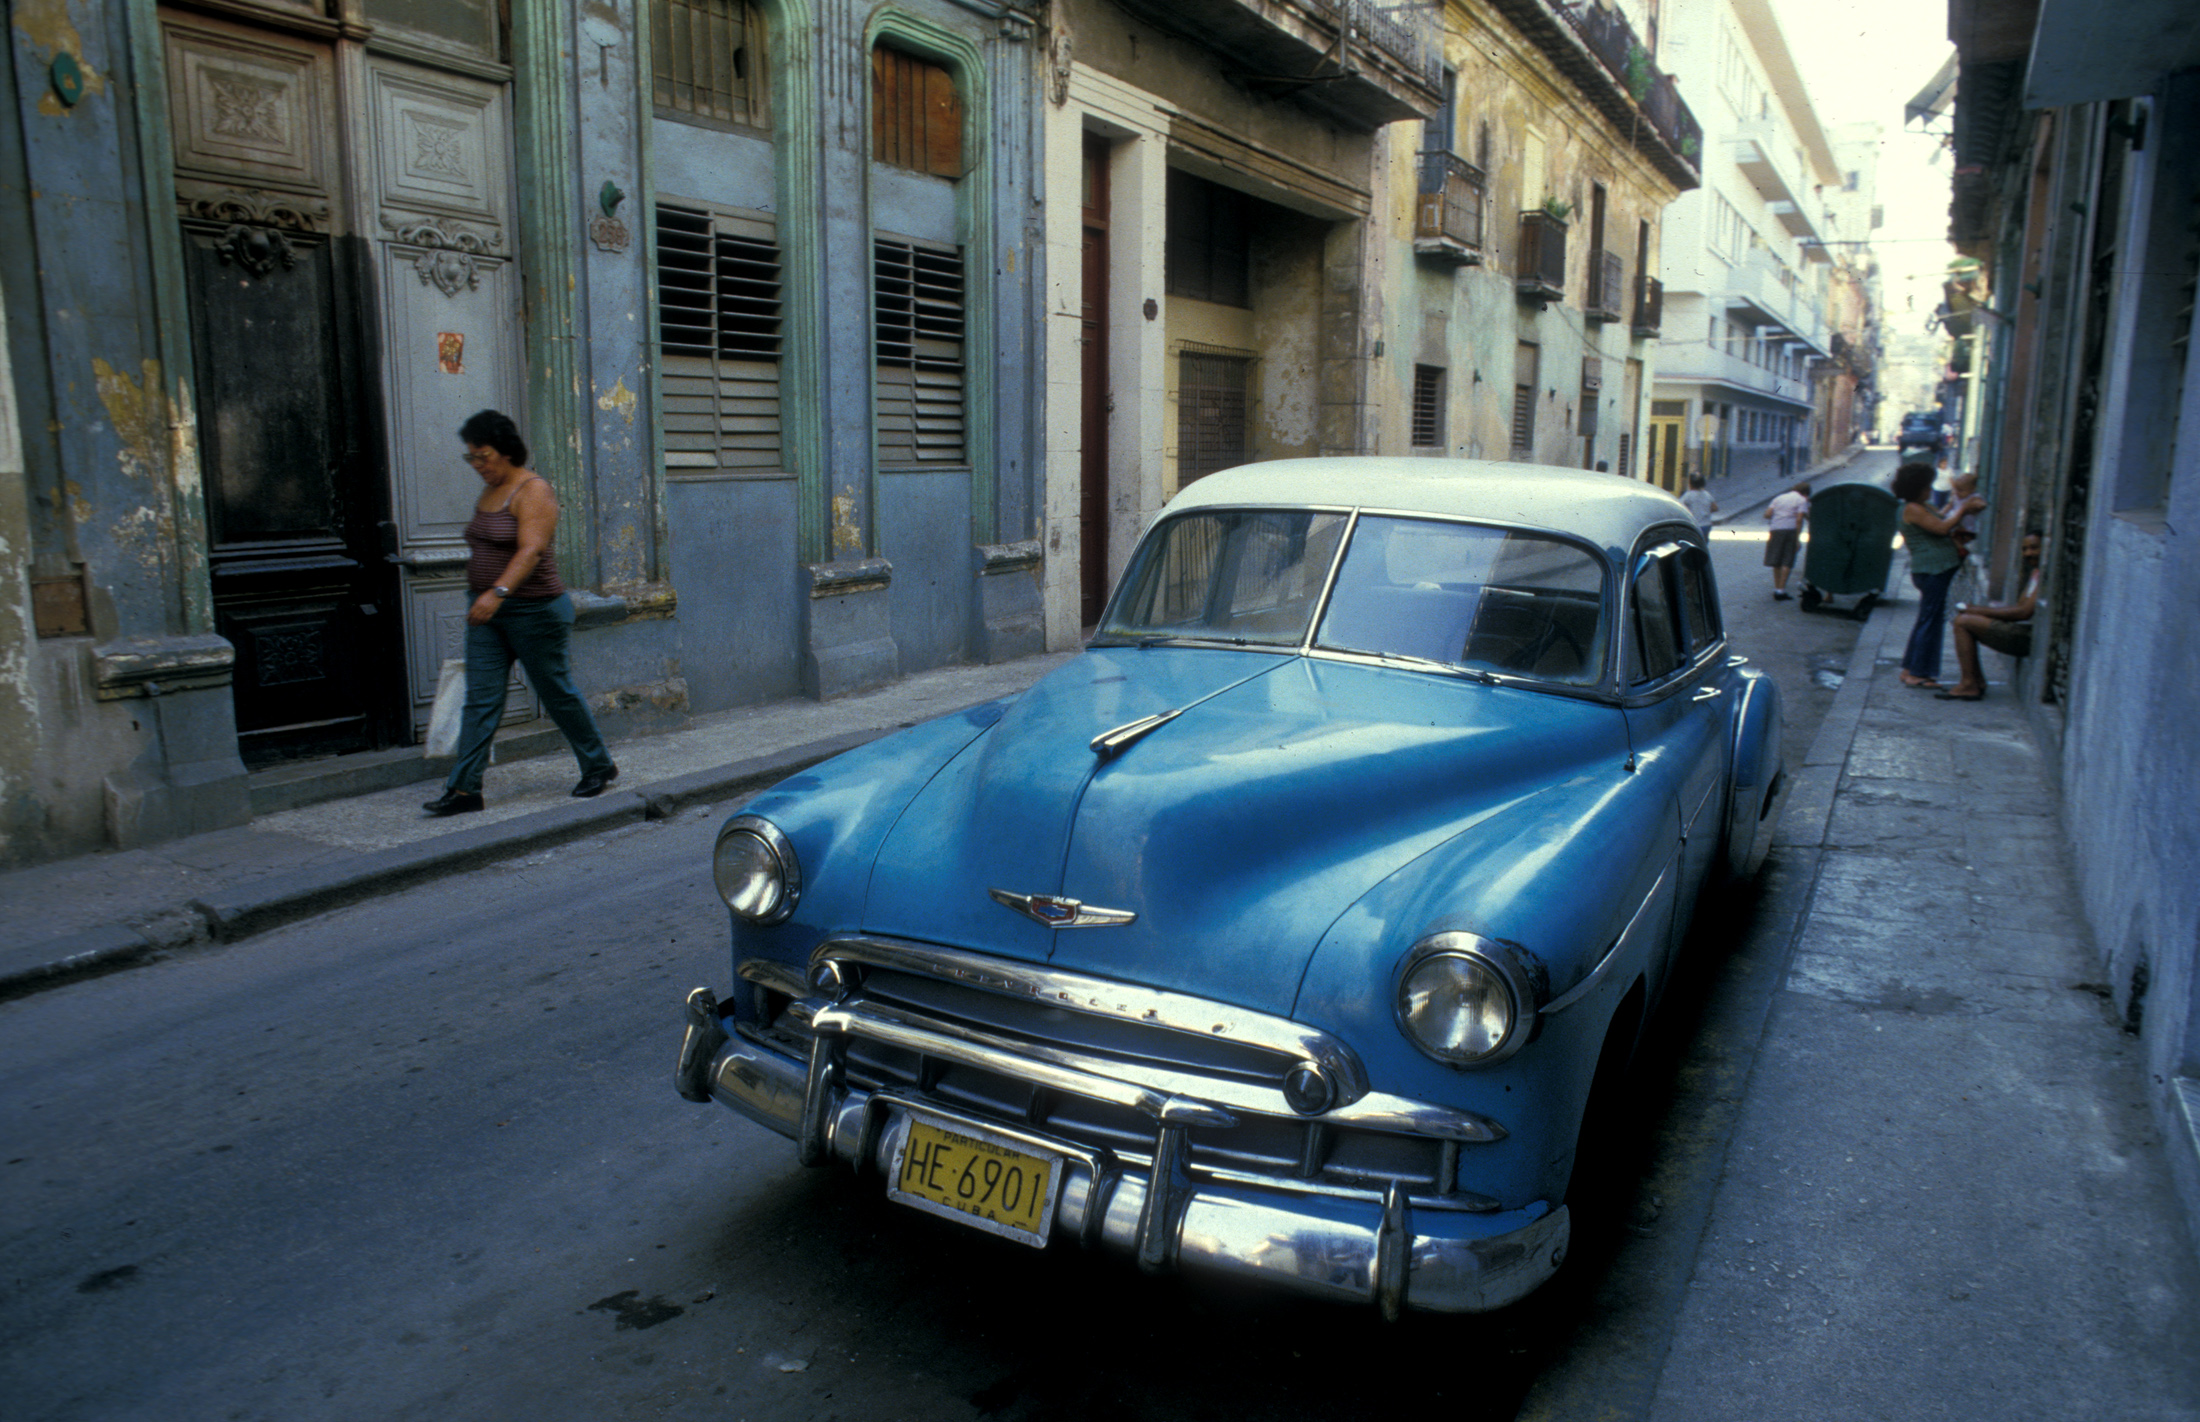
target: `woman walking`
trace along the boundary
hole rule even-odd
[[[1950,506],[1945,516],[1935,512],[1927,501],[1936,474],[1931,466],[1920,463],[1903,464],[1893,476],[1891,490],[1902,503],[1900,532],[1909,556],[1911,580],[1921,599],[1902,662],[1900,678],[1903,685],[1913,688],[1938,690],[1944,610],[1948,588],[1964,556],[1951,534],[1962,518],[1984,505],[1984,500],[1974,495]]]
[[[501,412],[486,409],[469,418],[459,430],[468,461],[485,485],[464,535],[469,546],[468,585],[474,599],[466,618],[466,698],[456,761],[440,797],[422,807],[437,818],[483,809],[482,780],[495,730],[502,720],[511,665],[516,658],[577,758],[582,777],[571,793],[578,798],[600,794],[619,774],[568,671],[568,642],[574,616],[572,601],[559,576],[552,547],[559,510],[550,484],[527,467],[528,451],[515,423]]]

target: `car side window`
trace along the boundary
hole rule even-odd
[[[1671,576],[1673,559],[1660,552],[1640,559],[1629,590],[1631,634],[1629,638],[1630,683],[1642,684],[1661,680],[1682,664],[1684,642]]]
[[[1708,552],[1699,545],[1685,545],[1678,556],[1672,560],[1677,566],[1682,607],[1686,617],[1689,655],[1693,657],[1717,641],[1723,632],[1720,609]]]

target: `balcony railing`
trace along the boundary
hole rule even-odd
[[[1416,212],[1415,249],[1417,255],[1458,265],[1479,264],[1483,261],[1486,177],[1480,168],[1449,152],[1429,152],[1422,154],[1422,177]]]
[[[1589,274],[1590,290],[1583,314],[1587,321],[1614,322],[1623,318],[1625,295],[1623,259],[1619,253],[1606,251],[1597,253]]]
[[[1632,333],[1635,337],[1646,338],[1659,336],[1662,323],[1662,281],[1646,274],[1638,274],[1635,285]]]
[[[1655,65],[1623,13],[1590,0],[1550,0],[1550,5],[1619,84],[1669,146],[1692,166],[1701,167],[1702,130],[1681,98],[1673,79]]]
[[[1122,0],[1125,9],[1162,29],[1208,47],[1247,72],[1247,87],[1321,109],[1357,128],[1367,131],[1395,120],[1432,117],[1443,104],[1441,31],[1433,11],[1420,7],[1381,8],[1372,0]]]
[[[1529,211],[1521,214],[1516,261],[1516,287],[1520,298],[1542,305],[1563,298],[1565,281],[1567,222],[1544,211]]]

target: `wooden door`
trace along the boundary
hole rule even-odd
[[[1685,421],[1681,418],[1656,417],[1651,420],[1649,454],[1645,467],[1647,480],[1670,492],[1679,492],[1682,485],[1681,471]]]
[[[1108,148],[1103,140],[1088,135],[1084,146],[1082,290],[1081,306],[1080,525],[1080,626],[1089,628],[1098,624],[1109,589],[1109,421],[1107,312],[1108,298]]]
[[[382,556],[381,528],[387,501],[369,371],[367,289],[341,185],[334,52],[324,43],[170,13],[163,20],[193,355],[197,423],[209,529],[209,571],[217,630],[236,647],[234,694],[241,753],[249,763],[372,747],[398,735],[403,687],[392,570]]]

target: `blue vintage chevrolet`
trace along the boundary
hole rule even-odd
[[[1206,477],[1175,497],[1136,549],[1088,650],[1020,695],[918,726],[789,778],[726,821],[715,846],[714,879],[732,914],[732,993],[692,992],[675,1085],[790,1136],[801,1161],[876,1170],[892,1199],[1035,1247],[1108,1246],[1152,1270],[1207,1270],[1383,1310],[1492,1310],[1549,1279],[1567,1252],[1577,1150],[1591,1097],[1625,1070],[1704,889],[1756,871],[1783,790],[1780,700],[1775,684],[1728,651],[1707,547],[1682,505],[1653,487],[1602,473],[1468,461],[1313,458],[1248,466]]]

